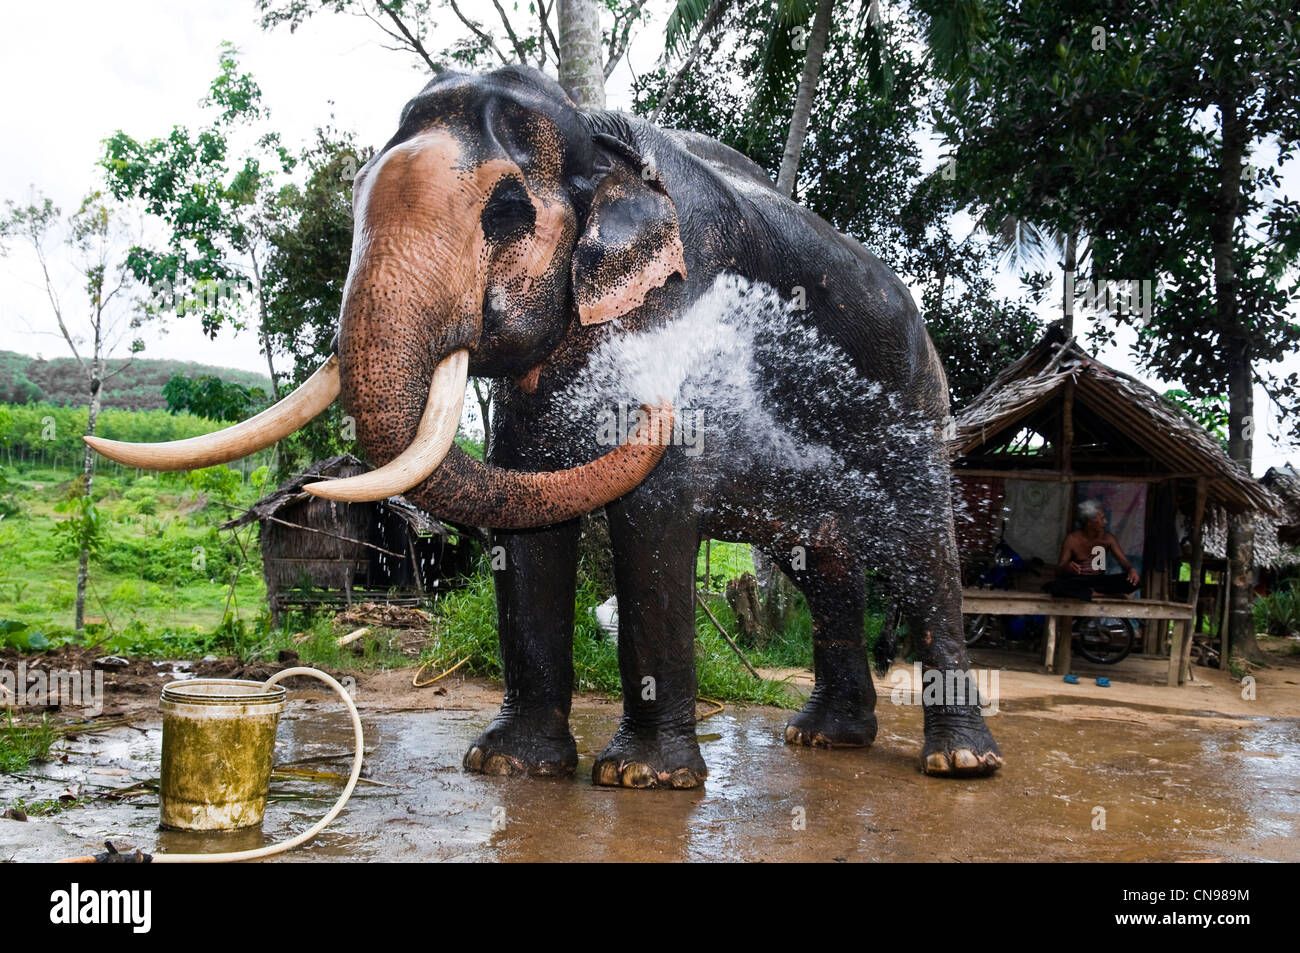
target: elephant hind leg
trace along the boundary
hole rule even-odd
[[[868,671],[863,635],[865,600],[865,569],[858,557],[837,549],[815,548],[800,552],[767,554],[786,571],[808,601],[813,623],[815,689],[802,710],[788,721],[785,731],[786,743],[819,747],[867,747],[874,741],[877,729],[874,686]]]

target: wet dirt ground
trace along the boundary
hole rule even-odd
[[[612,790],[590,784],[591,763],[617,726],[620,703],[591,695],[575,699],[573,725],[582,762],[572,779],[489,778],[462,773],[460,758],[500,703],[500,688],[481,681],[448,679],[433,688],[413,689],[409,671],[356,675],[366,737],[366,779],[338,820],[314,842],[278,859],[295,862],[352,860],[653,861],[692,860],[799,861],[1297,861],[1300,849],[1300,665],[1289,663],[1257,673],[1256,698],[1247,700],[1228,674],[1199,669],[1197,683],[1177,689],[1115,679],[1109,689],[1028,672],[1002,671],[998,712],[988,720],[1008,762],[993,779],[955,781],[926,778],[917,769],[922,733],[919,707],[892,704],[889,692],[908,672],[878,678],[880,735],[870,751],[788,748],[780,738],[788,712],[759,706],[728,709],[699,723],[701,746],[711,772],[706,788],[692,792]],[[43,861],[100,850],[103,841],[151,852],[230,851],[277,841],[303,829],[326,810],[340,788],[327,780],[275,782],[272,790],[316,798],[271,803],[263,828],[234,834],[198,835],[158,831],[156,793],[123,800],[86,799],[55,817],[0,821],[0,860]],[[52,762],[33,765],[27,775],[0,777],[0,805],[56,797],[78,784],[82,797],[158,776],[160,728],[155,701],[141,693],[122,702],[130,723],[59,742]],[[294,691],[276,743],[278,763],[314,758],[311,767],[347,773],[350,734],[345,715],[324,692]]]

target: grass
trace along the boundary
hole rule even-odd
[[[253,620],[266,606],[259,551],[248,529],[241,532],[238,544],[230,532],[216,529],[231,512],[177,475],[118,479],[105,473],[96,476],[94,496],[109,537],[100,557],[92,562],[86,607],[85,644],[95,644],[106,654],[193,657],[212,651],[215,631],[229,610],[238,618]],[[25,640],[37,634],[41,643],[53,645],[77,641],[73,627],[77,557],[61,553],[54,524],[64,516],[54,509],[74,488],[67,474],[35,469],[19,472],[7,467],[8,498],[16,503],[16,511],[0,521],[0,620],[12,619],[25,625]],[[230,498],[234,506],[246,505],[257,495],[254,487],[244,483]],[[232,577],[237,579],[233,594],[229,591]]]
[[[501,674],[494,589],[489,571],[482,566],[465,588],[442,597],[434,607],[433,644],[423,657],[435,671],[469,659],[461,671],[500,680]],[[696,610],[696,663],[700,695],[724,701],[744,701],[791,707],[798,701],[785,684],[770,680],[755,680],[712,626],[702,611]],[[601,630],[590,610],[602,601],[593,584],[579,587],[575,600],[574,653],[576,689],[617,697],[622,692],[616,643]],[[724,614],[731,619],[724,600],[716,599],[711,607],[725,627]]]
[[[20,812],[30,817],[49,817],[58,815],[70,809],[82,806],[88,803],[91,798],[85,797],[74,798],[70,797],[64,798],[44,799],[28,802],[21,798],[16,798],[8,805],[9,809]]]
[[[271,629],[268,619],[260,618],[257,633],[257,644],[241,653],[241,657],[274,660],[281,649],[297,652],[301,664],[326,669],[390,670],[414,664],[414,660],[395,646],[398,640],[409,635],[409,631],[371,626],[367,637],[342,648],[337,646],[337,638],[346,632],[335,626],[329,614],[304,615],[290,614],[284,627],[278,630]],[[299,642],[293,638],[304,634],[306,638]]]
[[[0,730],[0,773],[5,774],[24,772],[33,761],[48,761],[50,748],[59,736],[44,716],[38,721],[27,722],[15,720],[11,712],[7,712],[6,724]]]

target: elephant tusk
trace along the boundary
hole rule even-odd
[[[354,477],[306,484],[303,489],[316,496],[346,502],[367,502],[399,495],[424,482],[442,462],[451,448],[460,421],[468,373],[468,350],[460,349],[445,358],[434,371],[425,410],[414,438],[406,450],[381,468]]]
[[[89,436],[82,437],[86,443],[103,456],[126,465],[153,470],[181,470],[198,469],[237,460],[272,445],[296,431],[321,413],[336,399],[340,392],[339,359],[335,354],[329,358],[308,380],[273,406],[246,420],[225,429],[201,436],[163,443],[130,443]]]

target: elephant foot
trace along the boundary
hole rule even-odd
[[[463,769],[469,772],[501,776],[566,776],[574,774],[578,759],[575,741],[567,726],[567,718],[557,712],[544,719],[500,714],[472,745],[463,759]]]
[[[665,734],[639,734],[625,723],[597,759],[593,768],[593,782],[598,785],[637,788],[657,788],[690,789],[700,787],[706,779],[708,772],[699,749],[693,725],[679,733]]]
[[[873,743],[877,732],[877,720],[875,714],[869,711],[861,711],[851,714],[815,704],[810,700],[801,711],[790,718],[785,728],[784,736],[787,744],[826,748],[849,747],[868,747]]]
[[[925,774],[944,777],[974,777],[991,775],[1003,765],[1003,759],[997,745],[977,708],[968,706],[926,706],[924,710],[925,742],[921,756],[921,767]]]

